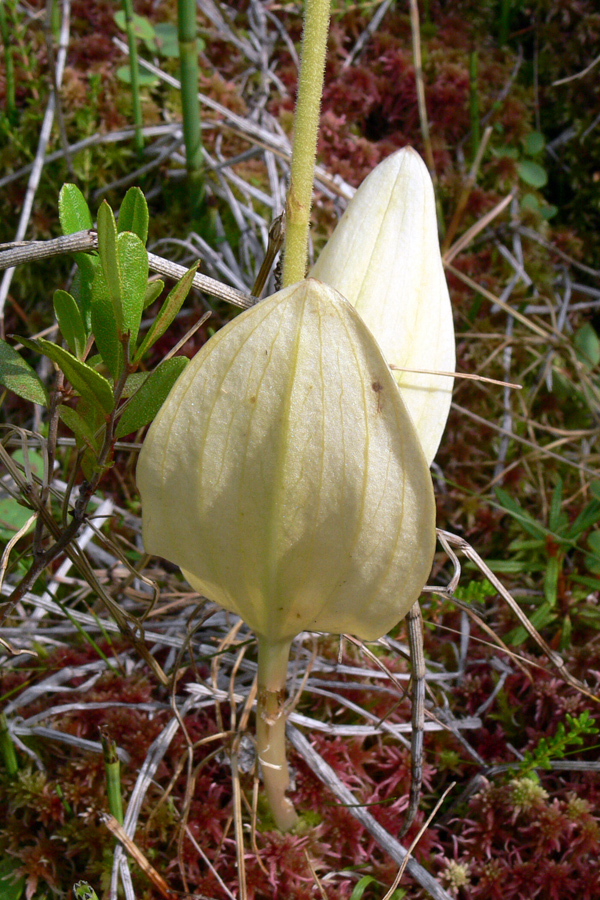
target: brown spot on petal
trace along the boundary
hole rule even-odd
[[[374,381],[371,386],[373,391],[377,394],[377,412],[380,413],[382,408],[382,397],[383,387],[379,381]]]

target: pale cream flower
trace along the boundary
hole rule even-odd
[[[310,274],[339,291],[356,309],[376,340],[389,364],[404,369],[453,372],[455,367],[455,346],[451,307],[440,253],[433,186],[425,164],[413,148],[404,148],[388,157],[369,174],[357,191]],[[429,465],[436,454],[450,409],[453,378],[394,370],[395,377],[420,439]]]
[[[206,343],[178,380],[149,431],[139,458],[137,477],[142,499],[144,544],[147,550],[177,563],[192,586],[207,597],[241,616],[255,632],[271,642],[289,641],[303,629],[337,633],[348,632],[368,641],[382,636],[403,617],[419,595],[430,572],[435,542],[435,510],[430,472],[415,431],[385,360],[361,318],[340,294],[312,278],[278,292],[233,320]]]

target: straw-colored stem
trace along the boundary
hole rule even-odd
[[[283,831],[288,831],[297,823],[297,816],[290,800],[285,796],[289,785],[289,774],[286,755],[285,740],[285,729],[286,719],[284,708],[286,679],[291,641],[271,641],[258,635],[258,679],[256,737],[258,757],[260,762],[266,794],[277,826]]]
[[[13,45],[7,20],[4,0],[0,0],[0,30],[4,47],[5,55],[6,108],[9,121],[14,121],[16,114],[16,99],[13,54]]]
[[[144,145],[143,130],[143,121],[139,80],[139,72],[137,48],[134,30],[132,0],[122,0],[122,4],[124,12],[129,51],[129,58],[133,112],[135,131],[135,139],[136,149],[140,154],[143,150]]]
[[[308,238],[315,162],[330,10],[330,0],[306,0],[305,7],[299,80],[295,114],[290,181],[286,204],[286,232],[283,271],[283,288],[305,278],[308,255]]]
[[[178,14],[178,33],[180,56],[180,72],[183,127],[187,170],[193,185],[194,194],[200,195],[200,181],[203,162],[200,110],[198,95],[198,84],[199,78],[197,41],[196,6],[195,0],[178,0],[177,6]],[[197,203],[200,198],[196,195],[195,199]]]

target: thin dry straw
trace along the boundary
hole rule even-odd
[[[505,387],[518,390],[522,390],[522,385],[510,382],[498,380],[472,373],[446,372],[448,371],[407,368],[390,364],[389,368],[394,371],[399,371],[416,374],[420,374],[435,375],[452,378],[469,379]]]

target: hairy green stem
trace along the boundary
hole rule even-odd
[[[135,138],[136,148],[139,153],[143,152],[144,142],[142,129],[143,127],[143,120],[140,94],[138,56],[133,23],[133,11],[132,0],[122,0],[122,4],[124,12],[129,51],[131,85],[135,131]]]
[[[290,180],[286,203],[286,230],[283,269],[283,287],[304,279],[307,266],[309,225],[312,196],[314,171],[330,12],[330,0],[306,0],[305,7],[299,80],[295,115]]]
[[[256,737],[258,757],[260,762],[266,794],[277,826],[284,832],[293,828],[297,821],[297,816],[291,801],[285,796],[289,785],[289,774],[286,755],[285,740],[285,729],[286,719],[284,708],[286,679],[291,641],[271,641],[258,635],[258,683]]]
[[[177,6],[178,14],[178,33],[180,56],[180,72],[183,127],[187,169],[195,191],[199,195],[201,191],[200,182],[203,159],[200,114],[200,106],[198,96],[198,56],[196,32],[196,0],[178,0]],[[201,198],[197,196],[196,203]]]

